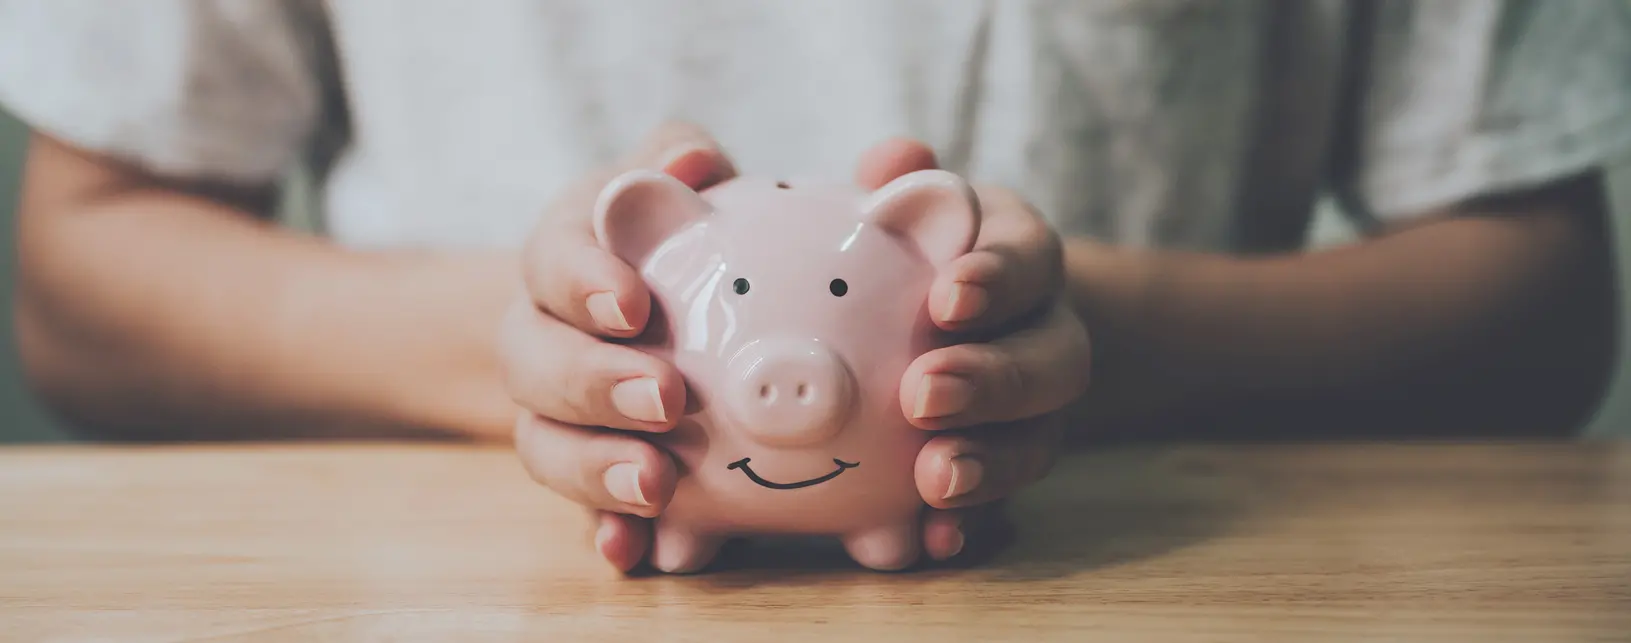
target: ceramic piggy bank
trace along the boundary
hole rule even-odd
[[[923,502],[914,481],[914,461],[930,434],[907,423],[900,399],[900,380],[913,359],[946,341],[927,314],[928,291],[937,269],[970,250],[979,226],[978,203],[967,183],[949,171],[925,170],[903,176],[872,193],[848,185],[737,179],[699,193],[666,174],[638,171],[622,175],[603,189],[593,221],[599,244],[640,271],[654,298],[648,330],[630,343],[674,364],[686,380],[689,396],[685,418],[671,431],[650,436],[677,459],[679,476],[673,499],[656,521],[651,563],[662,572],[695,571],[708,564],[728,538],[770,534],[838,536],[854,560],[873,569],[902,569],[918,559]]]

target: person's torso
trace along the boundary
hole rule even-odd
[[[327,178],[323,207],[329,232],[355,246],[519,245],[551,198],[570,180],[632,149],[647,132],[666,119],[690,120],[712,130],[745,174],[849,177],[863,149],[890,136],[916,136],[933,146],[949,169],[1019,190],[1066,233],[1092,235],[1128,244],[1235,249],[1291,244],[1320,180],[1340,64],[1339,2],[1175,0],[849,0],[569,1],[489,0],[473,3],[331,0],[328,7],[350,121],[349,143]]]

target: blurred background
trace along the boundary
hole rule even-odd
[[[0,352],[0,443],[68,440],[67,434],[57,422],[32,399],[17,367],[16,349],[12,337],[10,309],[14,284],[14,221],[19,173],[22,167],[28,131],[6,112],[0,110],[0,217],[4,224],[4,240],[0,252],[4,254],[3,297],[3,348]],[[1620,305],[1619,371],[1595,417],[1585,429],[1587,437],[1631,438],[1631,377],[1626,372],[1631,364],[1631,347],[1626,340],[1631,334],[1631,306],[1622,294]],[[1609,181],[1615,210],[1613,234],[1617,237],[1620,284],[1631,283],[1631,191],[1631,157],[1616,164]],[[1353,231],[1328,203],[1322,209],[1309,241],[1313,246],[1326,246],[1344,243],[1352,238]],[[283,218],[290,225],[301,227],[311,224],[297,178],[287,202]]]

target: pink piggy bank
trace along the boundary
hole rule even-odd
[[[630,343],[677,366],[689,391],[686,416],[671,431],[650,437],[676,457],[680,474],[672,500],[656,521],[651,564],[664,572],[693,572],[708,564],[728,538],[772,534],[838,536],[857,563],[880,571],[904,568],[920,557],[923,502],[914,481],[915,460],[930,434],[909,424],[902,410],[900,380],[914,358],[947,342],[927,313],[927,295],[936,270],[970,250],[979,227],[978,201],[964,180],[946,171],[927,170],[905,175],[872,193],[848,185],[737,179],[699,193],[666,174],[641,170],[621,175],[602,190],[593,218],[598,243],[639,270],[654,296],[649,329]]]

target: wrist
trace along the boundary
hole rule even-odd
[[[1068,411],[1078,437],[1088,439],[1147,434],[1176,416],[1179,403],[1193,396],[1195,387],[1184,385],[1183,373],[1175,371],[1171,343],[1164,340],[1166,303],[1174,260],[1167,254],[1147,250],[1112,246],[1092,239],[1078,237],[1065,240],[1065,262],[1069,294],[1075,310],[1087,328],[1093,347],[1090,383],[1087,390]]]
[[[389,309],[405,316],[392,325],[375,332],[402,332],[396,342],[398,367],[383,369],[370,407],[388,423],[447,436],[483,440],[509,440],[518,409],[507,394],[498,357],[497,338],[501,318],[519,283],[518,255],[507,252],[400,254],[382,258],[381,270],[391,273],[378,281],[389,289],[383,294],[394,301]]]
[[[1138,362],[1128,353],[1135,351],[1133,339],[1139,329],[1148,327],[1152,286],[1151,270],[1145,257],[1139,251],[1111,246],[1088,238],[1073,238],[1066,241],[1064,254],[1067,279],[1067,291],[1074,310],[1087,328],[1093,344],[1091,379],[1094,388],[1113,386],[1121,379],[1120,374]]]

